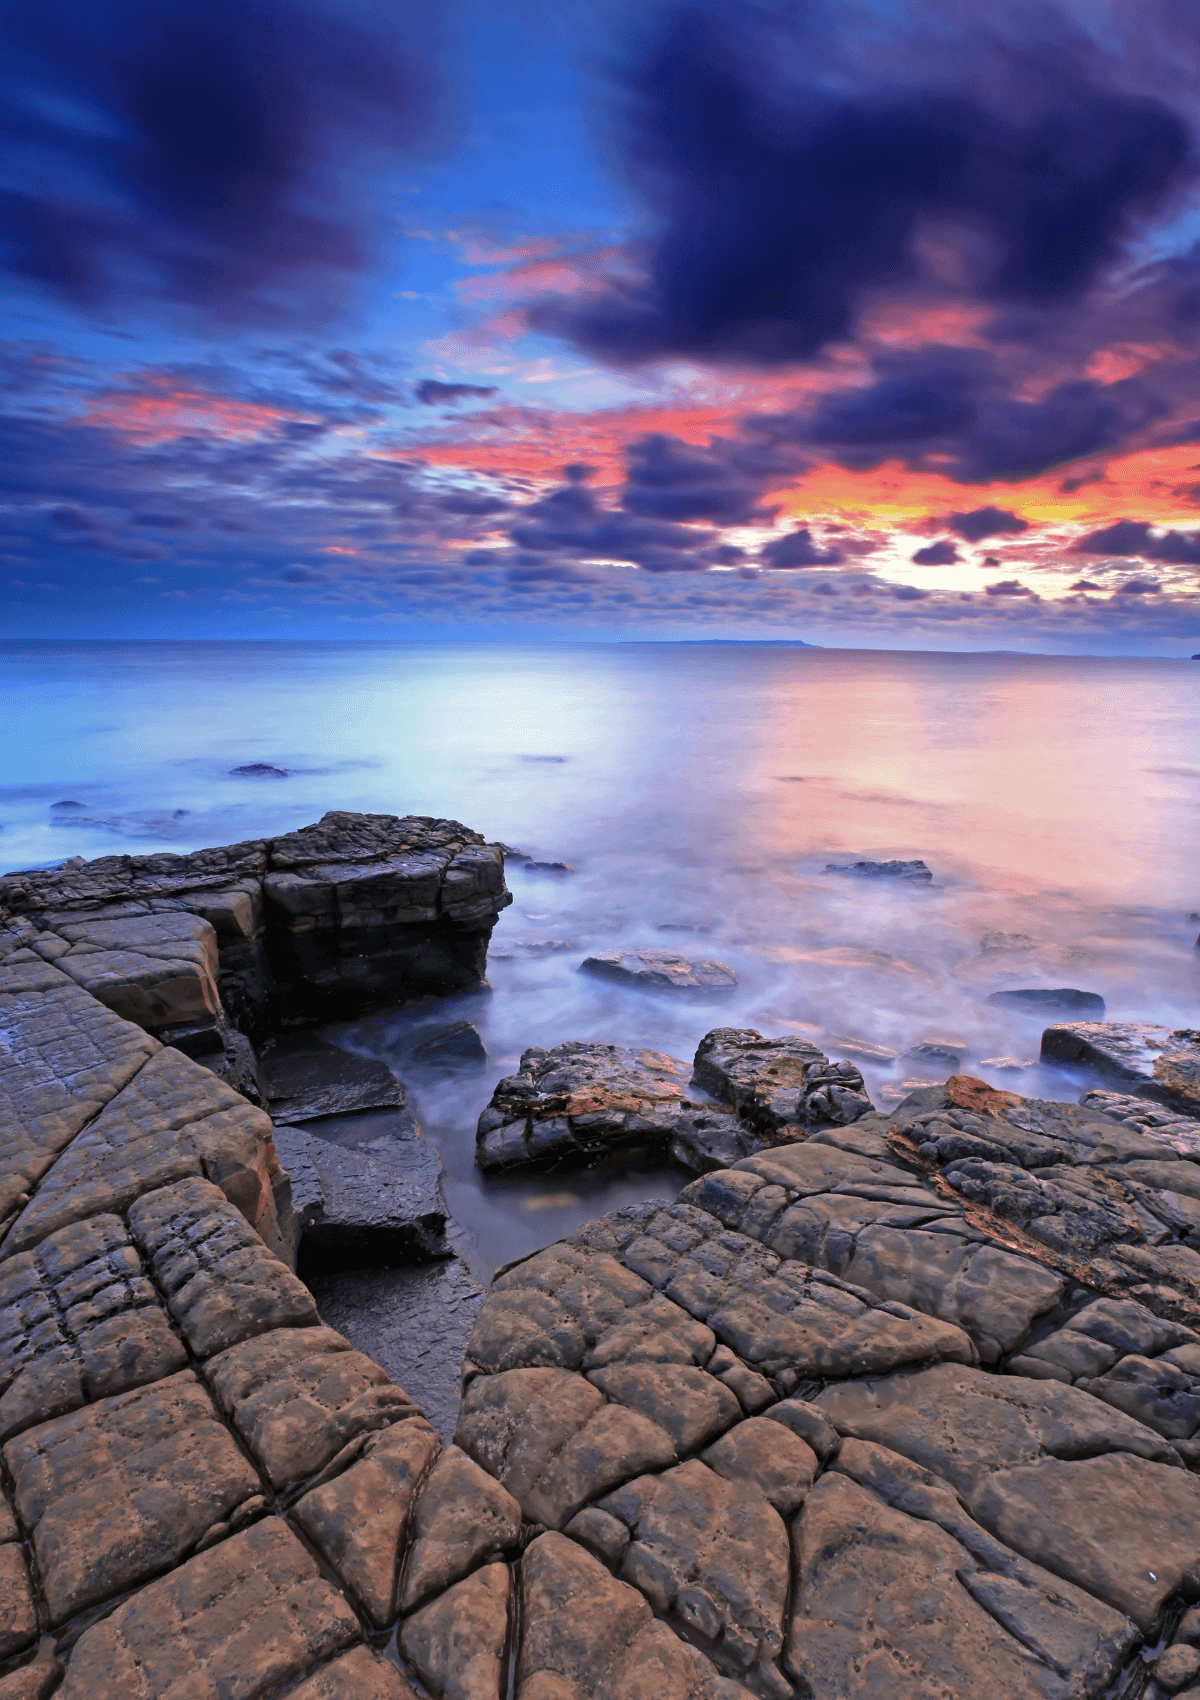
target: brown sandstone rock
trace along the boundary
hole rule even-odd
[[[803,1502],[819,1467],[817,1457],[809,1445],[779,1422],[769,1422],[767,1418],[753,1417],[736,1426],[702,1454],[703,1462],[723,1478],[751,1483],[782,1517],[790,1517]]]
[[[298,1481],[324,1467],[349,1440],[417,1414],[410,1400],[378,1367],[329,1328],[313,1327],[278,1330],[236,1345],[209,1361],[204,1372],[219,1402],[276,1489]]]
[[[70,949],[54,958],[57,966],[114,1013],[150,1031],[183,1024],[211,1021],[222,1011],[217,985],[218,951],[216,930],[199,916],[179,911],[114,918],[99,917],[57,922],[53,934],[67,943]]]
[[[526,1552],[521,1569],[522,1638],[518,1662],[516,1700],[750,1700],[741,1683],[722,1677],[698,1650],[679,1640],[664,1624],[655,1622],[641,1593],[611,1577],[600,1563],[562,1535],[549,1533],[537,1538]]]
[[[320,1323],[316,1306],[307,1288],[267,1247],[216,1185],[196,1176],[143,1196],[130,1209],[130,1224],[190,1348],[203,1359],[249,1337],[280,1327]]]
[[[356,1460],[338,1476],[307,1493],[294,1508],[295,1519],[347,1587],[353,1591],[376,1627],[383,1627],[396,1616],[396,1581],[416,1494],[441,1446],[434,1430],[420,1418],[413,1417],[369,1438]]]
[[[204,1533],[260,1488],[259,1481],[219,1419],[205,1390],[188,1370],[155,1385],[112,1398],[29,1430],[6,1445],[3,1455],[14,1480],[16,1508],[32,1536],[51,1622],[61,1622],[75,1611],[139,1581],[183,1557]]]
[[[63,1666],[55,1657],[40,1654],[37,1658],[0,1678],[0,1700],[46,1700],[49,1695],[56,1690],[63,1674]]]
[[[694,1066],[695,1082],[719,1101],[733,1106],[749,1124],[774,1139],[795,1138],[820,1125],[845,1125],[874,1110],[857,1067],[849,1062],[832,1063],[816,1046],[796,1037],[766,1038],[755,1029],[717,1028],[706,1035],[697,1050]]]
[[[0,1262],[0,1440],[80,1405],[158,1379],[184,1367],[187,1355],[162,1309],[158,1293],[143,1272],[141,1262],[121,1218],[103,1214],[57,1231],[35,1249]]]
[[[484,1567],[405,1620],[400,1629],[400,1646],[424,1683],[439,1700],[502,1700],[503,1658],[508,1629],[510,1577],[507,1565],[497,1563]]]
[[[395,1666],[365,1646],[358,1646],[339,1656],[289,1692],[289,1700],[417,1700],[414,1691]]]
[[[121,1212],[144,1193],[203,1172],[214,1181],[270,1246],[280,1244],[274,1191],[285,1183],[276,1161],[269,1118],[209,1072],[172,1048],[160,1049],[62,1155],[10,1232],[5,1249],[26,1250],[65,1224],[104,1212]]]
[[[38,1613],[24,1552],[14,1537],[0,1545],[0,1657],[6,1658],[27,1646],[37,1637],[39,1629]]]
[[[521,1533],[521,1508],[514,1498],[455,1445],[444,1451],[420,1490],[401,1598],[401,1609],[407,1613],[431,1594],[437,1594],[471,1570],[483,1557],[508,1553],[516,1549]]]
[[[319,1575],[315,1561],[281,1520],[271,1517],[234,1536],[137,1592],[106,1618],[86,1630],[72,1651],[61,1700],[188,1700],[219,1695],[221,1700],[257,1700],[361,1638],[357,1621],[344,1598]]]

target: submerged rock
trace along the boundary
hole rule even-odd
[[[1101,1020],[1105,1011],[1105,1001],[1100,995],[1072,988],[1029,988],[996,991],[986,998],[988,1005],[1028,1009],[1035,1013],[1056,1010],[1086,1012]]]
[[[632,948],[620,947],[592,954],[581,965],[582,971],[622,983],[647,987],[691,991],[715,991],[731,989],[737,985],[737,974],[726,965],[715,961],[690,959],[677,952],[658,947]]]
[[[230,771],[230,776],[241,777],[289,777],[289,771],[268,763],[259,762],[240,765]]]
[[[889,1066],[897,1061],[897,1052],[870,1041],[849,1037],[830,1035],[823,1041],[833,1055],[853,1061],[879,1067]]]
[[[563,861],[538,861],[525,856],[522,860],[523,871],[527,873],[560,875],[575,873],[573,866]]]
[[[923,860],[892,860],[881,862],[861,860],[851,864],[827,864],[824,872],[842,874],[863,878],[882,878],[907,881],[931,882],[934,875]]]

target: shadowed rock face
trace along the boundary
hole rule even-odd
[[[1111,1081],[1125,1083],[1134,1095],[1157,1101],[1187,1115],[1200,1116],[1200,1033],[1194,1030],[1172,1030],[1160,1025],[1145,1023],[1088,1021],[1054,1025],[1043,1032],[1041,1054],[1043,1062],[1072,1064],[1092,1071]]]

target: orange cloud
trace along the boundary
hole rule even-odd
[[[88,401],[82,417],[86,423],[105,426],[141,445],[150,446],[184,436],[201,434],[242,442],[268,433],[281,422],[302,417],[297,413],[263,404],[243,401],[181,386],[171,377],[142,378],[139,389],[112,390]]]

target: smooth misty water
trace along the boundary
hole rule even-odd
[[[413,1027],[467,1013],[479,1025],[492,1059],[485,1075],[416,1090],[420,1111],[447,1164],[447,1196],[483,1271],[633,1197],[674,1195],[679,1174],[651,1168],[483,1184],[473,1168],[474,1123],[494,1084],[527,1046],[576,1038],[640,1043],[686,1057],[714,1024],[873,1040],[898,1051],[929,1035],[965,1041],[970,1072],[1030,1094],[1076,1098],[1083,1083],[1034,1065],[1042,1021],[988,1007],[985,994],[1005,986],[1072,985],[1103,994],[1111,1017],[1197,1024],[1200,876],[1200,665],[1183,662],[839,652],[744,646],[471,647],[345,644],[0,644],[4,715],[0,864],[7,868],[122,851],[183,850],[297,828],[331,808],[445,815],[577,872],[557,879],[508,868],[516,900],[497,925],[488,972],[495,994],[348,1023],[342,1042],[400,1064]],[[620,942],[665,944],[730,963],[741,981],[735,994],[700,1001],[631,992],[577,973],[588,951]],[[823,874],[828,859],[923,857],[936,873],[933,887],[866,885]],[[865,1075],[877,1102],[931,1071],[903,1063]],[[288,768],[287,780],[231,778],[228,769],[257,760]],[[1022,1074],[1002,1073],[984,1059],[1007,1055],[1031,1062]],[[54,820],[50,805],[66,799],[85,805]]]

